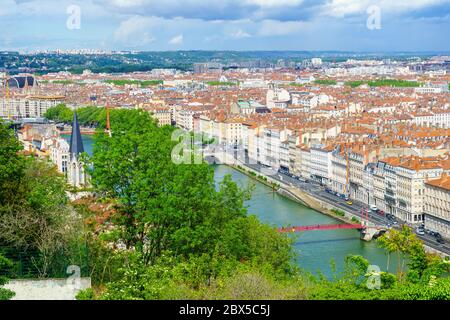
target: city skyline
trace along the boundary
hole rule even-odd
[[[86,0],[72,1],[26,0],[2,0],[0,26],[4,31],[0,37],[0,47],[4,50],[17,50],[24,51],[84,48],[110,50],[160,51],[173,50],[283,50],[380,52],[393,51],[450,51],[450,46],[446,36],[450,30],[450,0],[385,1],[369,1],[339,0],[325,1],[291,0],[274,1],[270,0],[223,1],[210,3],[192,0],[186,5],[177,0],[165,1],[161,3],[144,0],[125,1],[121,0]],[[24,20],[28,27],[24,28]]]

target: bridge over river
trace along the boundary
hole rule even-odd
[[[376,241],[367,242],[360,240],[360,224],[346,224],[332,217],[325,215],[284,197],[275,192],[270,188],[225,165],[215,165],[215,181],[221,180],[225,174],[230,174],[235,182],[242,186],[255,185],[252,195],[252,199],[247,202],[249,214],[254,214],[263,222],[276,226],[279,231],[289,232],[295,238],[294,249],[298,255],[297,261],[300,267],[314,273],[318,270],[330,277],[332,273],[330,265],[331,259],[335,262],[337,271],[342,270],[344,264],[344,260],[347,255],[361,255],[369,259],[370,263],[379,266],[383,271],[387,271],[387,256],[385,250],[377,246]],[[390,271],[395,272],[396,258],[391,255],[390,262]],[[293,225],[296,232],[292,232]]]
[[[378,265],[383,271],[387,271],[387,256],[385,251],[377,246],[375,241],[367,242],[360,240],[360,233],[357,228],[316,227],[314,232],[296,232],[291,234],[295,238],[294,249],[298,255],[297,263],[302,268],[314,273],[320,269],[322,273],[328,276],[332,274],[330,263],[332,258],[335,262],[337,271],[342,270],[345,257],[350,254],[364,256],[373,264]],[[230,174],[235,182],[242,186],[255,185],[252,195],[252,199],[246,202],[249,213],[257,216],[262,221],[280,228],[288,226],[296,226],[302,228],[306,226],[320,226],[342,224],[342,222],[332,217],[320,213],[286,198],[280,195],[270,188],[229,167],[222,165],[214,165],[216,182],[221,181],[225,174]],[[92,136],[83,135],[83,141],[85,149],[88,153],[92,154]],[[395,272],[396,257],[391,256],[390,271]]]

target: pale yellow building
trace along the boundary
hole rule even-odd
[[[439,179],[429,180],[425,182],[424,210],[424,222],[426,228],[439,233],[446,238],[450,238],[450,178],[447,174],[443,174]]]

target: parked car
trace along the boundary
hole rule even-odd
[[[347,201],[345,202],[349,205],[352,205],[354,203],[351,201]]]
[[[419,235],[425,235],[425,234],[424,230],[419,227],[417,228],[416,229],[416,233]]]
[[[382,210],[379,210],[377,213],[382,216],[386,215],[384,214],[386,213]]]
[[[441,244],[445,244],[445,242],[443,238],[441,237],[436,237],[436,241]]]
[[[369,207],[371,208],[369,209],[375,212],[379,211],[378,210],[377,206],[375,205],[370,205]]]
[[[395,216],[391,214],[386,214],[387,219],[391,220],[392,221],[397,221]]]
[[[344,199],[345,201],[349,201],[349,197],[347,196],[345,196]]]

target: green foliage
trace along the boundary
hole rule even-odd
[[[338,216],[344,217],[345,216],[345,212],[341,210],[333,208],[333,209],[330,210],[332,213]]]
[[[61,104],[54,107],[49,108],[44,115],[45,118],[59,122],[64,122],[68,123],[68,122],[72,121],[73,115],[73,111],[67,107],[63,104]]]
[[[212,86],[235,86],[238,84],[234,82],[227,82],[213,81],[209,81],[211,82],[206,82],[207,85]]]
[[[21,178],[24,174],[25,162],[24,158],[17,153],[23,148],[14,135],[14,132],[0,122],[0,207],[6,204],[6,203],[15,199],[15,195]]]
[[[107,80],[104,82],[108,83],[113,84],[117,86],[132,85],[138,85],[141,87],[146,87],[155,86],[163,83],[163,80]]]
[[[293,82],[289,83],[290,86],[301,87],[305,86],[305,84],[295,83],[297,82]]]
[[[37,160],[33,158],[25,158],[17,153],[21,148],[19,143],[10,130],[0,124],[0,182],[3,186],[0,190],[0,247],[5,248],[8,254],[26,261],[36,272],[37,276],[46,276],[56,270],[60,270],[65,275],[65,263],[71,249],[75,247],[70,245],[76,229],[76,220],[70,211],[65,191],[66,183],[64,177],[58,173],[55,167],[45,160]],[[16,261],[22,265],[17,269],[15,260],[11,271],[13,276],[19,274],[23,266],[22,261]]]
[[[106,110],[102,107],[88,106],[77,109],[77,114],[78,120],[81,125],[94,125],[102,127],[105,127],[106,117]],[[73,110],[62,104],[48,109],[44,115],[45,118],[58,122],[71,123],[73,119]]]
[[[326,79],[319,79],[314,81],[315,84],[324,85],[335,85],[338,83],[334,80]]]
[[[51,82],[54,84],[58,84],[67,85],[72,84],[75,82],[71,80],[55,80]]]
[[[222,237],[224,229],[234,227],[246,217],[246,210],[243,204],[248,192],[241,190],[227,176],[216,191],[212,168],[205,164],[174,164],[170,155],[177,142],[170,139],[172,128],[159,128],[146,112],[138,111],[119,111],[110,115],[114,132],[111,139],[102,133],[96,134],[92,162],[95,169],[91,173],[93,185],[101,195],[118,200],[117,213],[113,220],[121,240],[129,247],[133,247],[140,252],[147,263],[153,261],[165,251],[170,251],[186,258],[193,252],[200,255],[214,252]],[[144,238],[147,244],[143,246]]]
[[[142,265],[142,259],[134,255],[130,255],[128,260],[121,269],[123,275],[118,281],[107,284],[106,290],[102,292],[98,298],[103,299],[128,299],[132,300],[163,299],[276,299],[305,299],[305,285],[301,278],[297,276],[286,279],[278,279],[273,277],[268,269],[255,264],[245,264],[232,260],[215,257],[210,257],[206,255],[198,256],[192,255],[188,260],[178,261],[170,256],[161,256],[157,262],[149,266]]]
[[[357,224],[360,224],[361,222],[358,218],[354,217],[352,217],[351,221]]]
[[[95,297],[94,292],[92,288],[87,288],[87,289],[79,291],[75,298],[77,299],[75,300],[94,300]]]
[[[0,275],[0,301],[3,300],[10,300],[13,296],[14,298],[15,293],[11,290],[2,288],[2,286],[3,286],[8,283],[9,279],[7,277]],[[12,262],[4,257],[0,254],[0,270],[7,268],[9,268],[12,266]]]
[[[368,84],[371,87],[382,87],[386,86],[395,87],[418,87],[422,85],[423,84],[418,82],[412,81],[403,80],[391,79],[381,79],[383,80],[369,81]]]
[[[286,235],[277,233],[275,229],[262,224],[253,216],[248,216],[243,202],[249,198],[250,190],[240,189],[227,175],[216,189],[213,168],[205,164],[174,164],[171,154],[178,141],[171,141],[172,128],[159,128],[146,112],[136,110],[130,111],[118,110],[110,115],[114,134],[110,137],[100,131],[95,135],[94,153],[91,159],[94,168],[91,172],[93,186],[98,194],[115,201],[115,213],[110,220],[114,232],[109,232],[108,241],[125,243],[129,254],[122,271],[124,280],[111,281],[104,298],[157,298],[166,297],[162,292],[172,292],[179,287],[188,290],[196,290],[224,274],[230,276],[238,265],[258,266],[276,277],[282,277],[294,272],[291,262],[292,258],[291,239]],[[160,274],[164,271],[169,274],[169,279]],[[136,270],[141,277],[136,278]]]
[[[363,84],[367,82],[360,80],[356,80],[358,81],[348,81],[344,83],[346,84],[344,85],[349,86],[353,88],[358,87]]]
[[[401,230],[392,229],[379,238],[377,240],[381,247],[385,248],[388,252],[388,254],[396,253],[398,257],[397,273],[403,273],[405,265],[405,257],[409,258],[408,268],[409,266],[408,276],[413,278],[420,279],[428,266],[427,257],[422,243],[408,226],[403,226]]]
[[[367,84],[371,87],[387,87],[385,86],[394,87],[418,87],[424,84],[418,82],[405,80],[389,79],[378,79],[380,80],[368,81],[360,80],[352,81],[348,81],[344,84],[353,88],[358,87],[363,84]]]

